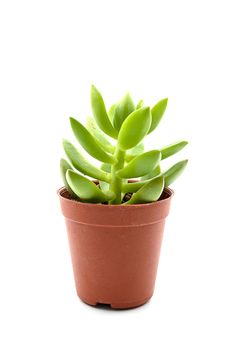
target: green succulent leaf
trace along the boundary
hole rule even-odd
[[[119,132],[118,139],[119,147],[123,150],[125,150],[130,149],[134,147],[145,137],[147,133],[150,128],[151,122],[151,115],[149,107],[143,107],[133,112],[127,117],[123,123]]]
[[[95,183],[71,170],[68,170],[66,174],[66,178],[69,185],[73,191],[81,200],[85,202],[98,203],[103,203],[107,201],[111,198],[102,192]]]
[[[70,194],[74,197],[76,197],[76,195],[72,190],[68,184],[66,178],[66,173],[68,169],[72,170],[72,166],[64,159],[61,159],[60,162],[60,169],[61,175],[64,185]]]
[[[127,93],[116,105],[114,112],[113,121],[114,128],[119,131],[125,119],[133,112],[135,108],[134,103],[129,93]]]
[[[131,148],[133,149],[128,150],[125,156],[126,163],[127,162],[129,162],[137,156],[143,153],[144,149],[144,144],[142,143],[137,144],[135,147]]]
[[[160,149],[160,150],[162,154],[162,159],[165,159],[173,155],[183,149],[188,143],[187,141],[179,141],[164,147]]]
[[[144,100],[142,99],[137,103],[136,108],[137,109],[142,108],[144,105]]]
[[[92,84],[90,96],[93,118],[88,118],[86,127],[74,118],[70,118],[70,123],[75,136],[82,147],[93,157],[102,162],[101,169],[95,166],[88,160],[67,140],[63,140],[63,147],[70,163],[61,158],[60,169],[64,184],[73,198],[77,197],[81,201],[95,203],[122,204],[125,193],[132,193],[132,198],[122,205],[149,203],[159,199],[164,187],[170,185],[183,171],[187,163],[187,159],[177,163],[162,173],[159,162],[173,155],[187,145],[187,141],[179,141],[156,150],[144,152],[143,138],[157,127],[163,116],[169,99],[160,100],[152,109],[145,107],[142,99],[135,105],[128,92],[120,101],[112,105],[107,113],[103,98],[100,92]],[[82,174],[98,180],[94,182],[86,178]],[[108,135],[116,140],[115,146],[109,139]],[[127,182],[132,178],[136,178],[140,181]],[[76,173],[72,168],[78,169]]]
[[[161,174],[164,178],[165,182],[165,187],[167,187],[172,183],[181,175],[185,168],[188,162],[188,160],[184,160],[177,163]],[[139,181],[131,183],[126,183],[122,185],[122,191],[125,193],[132,193],[136,192],[143,186],[149,182],[150,181],[143,178],[142,181]],[[152,179],[157,178],[157,174],[156,176]]]
[[[102,130],[108,135],[116,139],[118,133],[113,127],[108,116],[103,99],[100,93],[93,84],[91,90],[91,101],[92,111],[95,119],[100,129]]]
[[[146,175],[142,177],[141,176],[141,180],[147,180],[155,177],[159,175],[160,175],[161,171],[161,169],[160,165],[159,165],[155,167],[151,172]]]
[[[98,128],[93,118],[87,117],[87,122],[86,124],[87,128],[89,131],[95,138],[101,148],[107,152],[113,154],[115,150],[115,148],[109,141],[106,137],[104,133]]]
[[[154,151],[149,151],[142,154],[136,157],[132,160],[122,169],[117,172],[117,175],[122,178],[126,178],[126,179],[139,177],[144,175],[148,173],[157,166],[161,159],[161,152],[156,150],[152,150]]]
[[[109,191],[109,183],[108,183],[104,181],[99,181],[100,188],[104,191],[102,192],[106,192]],[[111,171],[111,165],[107,163],[103,163],[101,166],[101,169],[108,173],[112,172]]]
[[[125,203],[125,205],[132,204],[140,204],[153,202],[158,200],[160,197],[163,191],[164,187],[164,180],[163,176],[159,176],[159,177],[152,179],[143,185],[137,192],[133,194],[130,200]]]
[[[182,160],[171,167],[162,174],[164,177],[165,181],[165,185],[166,187],[170,185],[172,183],[181,175],[185,168],[188,162],[188,160]]]
[[[113,125],[113,121],[116,105],[116,103],[112,105],[111,106],[108,111],[108,115],[111,122]]]
[[[113,157],[105,152],[99,145],[95,139],[89,132],[80,122],[75,119],[71,117],[70,120],[71,127],[76,138],[84,149],[93,157],[103,162],[110,163],[114,163],[114,161]]]
[[[99,181],[99,185],[101,190],[105,193],[105,192],[109,191],[109,184],[103,181]]]
[[[147,184],[149,180],[144,180],[142,181],[138,181],[127,183],[122,184],[122,192],[125,193],[134,193],[138,191],[143,185]]]
[[[92,177],[96,179],[101,180],[108,182],[110,181],[110,175],[94,166],[84,158],[80,152],[68,141],[64,139],[63,143],[63,147],[65,152],[67,156],[74,168],[86,175]]]
[[[168,100],[167,98],[160,100],[151,110],[152,120],[149,132],[147,133],[150,133],[157,127],[163,116],[167,106]]]
[[[108,173],[111,173],[111,165],[107,163],[103,163],[101,166],[101,169]]]

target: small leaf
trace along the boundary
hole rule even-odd
[[[137,144],[135,147],[134,147],[127,151],[125,157],[126,162],[128,162],[135,158],[137,156],[143,153],[144,149],[144,144],[142,143]]]
[[[155,167],[151,172],[146,175],[142,177],[141,176],[141,180],[147,180],[155,177],[159,175],[160,175],[161,171],[161,169],[160,165],[159,165]]]
[[[113,125],[113,121],[116,105],[116,103],[112,105],[111,106],[108,111],[108,115],[111,122]]]
[[[164,147],[160,149],[160,150],[162,154],[162,159],[165,159],[173,155],[183,149],[188,143],[187,141],[179,141]]]
[[[185,168],[188,162],[188,160],[184,160],[177,163],[162,174],[164,176],[165,182],[165,187],[169,186],[172,183],[181,175]]]
[[[113,127],[109,119],[105,106],[103,99],[100,93],[96,88],[96,87],[92,85],[91,90],[91,101],[92,111],[95,119],[100,129],[102,130],[108,135],[114,138],[117,138],[117,132]]]
[[[158,125],[166,109],[168,101],[168,99],[167,98],[158,102],[151,110],[152,120],[149,132],[147,133],[151,133]]]
[[[78,174],[71,170],[68,170],[66,174],[66,178],[69,185],[73,191],[81,200],[85,202],[98,203],[103,203],[109,200],[109,197],[104,194],[93,182],[86,178],[81,175]]]
[[[127,117],[123,123],[119,132],[118,139],[119,145],[121,149],[126,150],[134,147],[145,137],[147,133],[150,128],[151,122],[151,115],[149,107],[144,107],[146,108],[141,108],[133,112]]]
[[[184,160],[177,163],[161,174],[164,178],[165,182],[165,187],[169,186],[172,183],[181,175],[185,168],[188,162],[188,160]],[[122,185],[122,192],[127,193],[132,193],[136,192],[143,186],[149,182],[149,180],[145,180],[143,177],[143,180],[138,182],[126,183]],[[156,177],[154,178],[157,178],[157,174]]]
[[[70,123],[74,134],[76,138],[84,149],[93,157],[103,162],[110,163],[114,163],[114,161],[113,157],[105,152],[98,144],[94,138],[89,132],[80,122],[75,119],[71,117],[70,119]]]
[[[84,174],[99,180],[102,180],[108,182],[110,181],[110,175],[103,171],[97,168],[87,161],[81,154],[69,141],[65,140],[64,139],[63,144],[64,150],[71,163],[74,167],[76,169]]]
[[[66,173],[68,169],[72,170],[72,168],[70,164],[64,159],[61,159],[60,162],[60,169],[61,175],[64,185],[70,194],[74,197],[76,197],[76,195],[72,190],[68,184],[66,178]]]
[[[144,105],[144,101],[145,100],[141,99],[136,106],[136,109],[142,108]]]
[[[149,181],[145,184],[135,193],[134,193],[129,201],[125,203],[125,205],[132,204],[137,204],[148,203],[156,201],[159,199],[163,191],[164,187],[164,177],[160,176]]]
[[[109,183],[108,183],[104,181],[99,181],[100,188],[104,191],[103,192],[109,191]],[[101,166],[101,169],[108,173],[112,172],[111,171],[111,165],[107,163],[103,163]]]
[[[149,182],[149,180],[145,180],[141,181],[137,181],[128,183],[129,182],[122,184],[122,192],[125,193],[134,193],[138,191],[141,187]]]
[[[113,154],[115,150],[115,148],[109,141],[106,137],[104,133],[98,128],[93,118],[87,117],[87,122],[86,124],[87,128],[92,135],[93,135],[100,146],[103,149],[107,152]]]
[[[109,190],[109,184],[103,181],[99,181],[99,185],[101,190],[104,192],[110,191]]]
[[[154,150],[152,151],[146,152],[136,157],[132,160],[122,169],[117,172],[117,175],[121,177],[122,178],[134,178],[142,176],[148,173],[157,166],[161,159],[161,155],[160,151]]]
[[[124,120],[133,112],[135,108],[134,103],[129,93],[127,93],[116,105],[114,112],[113,123],[115,129],[119,131]]]

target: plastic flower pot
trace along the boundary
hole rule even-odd
[[[156,202],[146,204],[124,205],[115,205],[93,204],[80,202],[71,199],[69,194],[65,188],[61,188],[58,192],[60,200],[62,212],[65,218],[67,229],[72,261],[74,275],[77,293],[82,301],[90,305],[107,304],[116,309],[125,309],[139,306],[147,302],[153,295],[163,235],[165,220],[169,212],[170,204],[173,193],[169,188],[165,188],[160,199]]]

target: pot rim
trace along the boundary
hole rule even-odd
[[[167,187],[164,188],[163,192],[164,192],[169,196],[165,198],[154,202],[145,203],[141,204],[132,204],[125,206],[127,205],[119,204],[109,204],[95,203],[91,203],[81,202],[74,199],[67,198],[62,195],[62,193],[65,189],[67,191],[66,187],[64,186],[60,188],[57,191],[58,196],[62,198],[62,200],[69,202],[69,201],[77,203],[82,206],[88,208],[86,207],[100,206],[104,206],[104,208],[110,207],[108,208],[116,207],[120,208],[137,207],[143,207],[154,206],[158,204],[159,203],[164,202],[170,200],[170,198],[172,198],[174,194],[174,192],[171,188]]]

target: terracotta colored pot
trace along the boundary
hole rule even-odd
[[[65,188],[61,188],[58,192],[60,199],[62,211],[66,221],[72,261],[77,293],[84,302],[91,305],[95,305],[99,303],[108,304],[113,308],[121,309],[135,307],[146,303],[153,294],[163,234],[165,219],[169,212],[170,203],[173,192],[169,188],[165,189],[160,200],[154,203],[124,206],[120,205],[111,205],[83,203],[70,199],[68,192]]]

